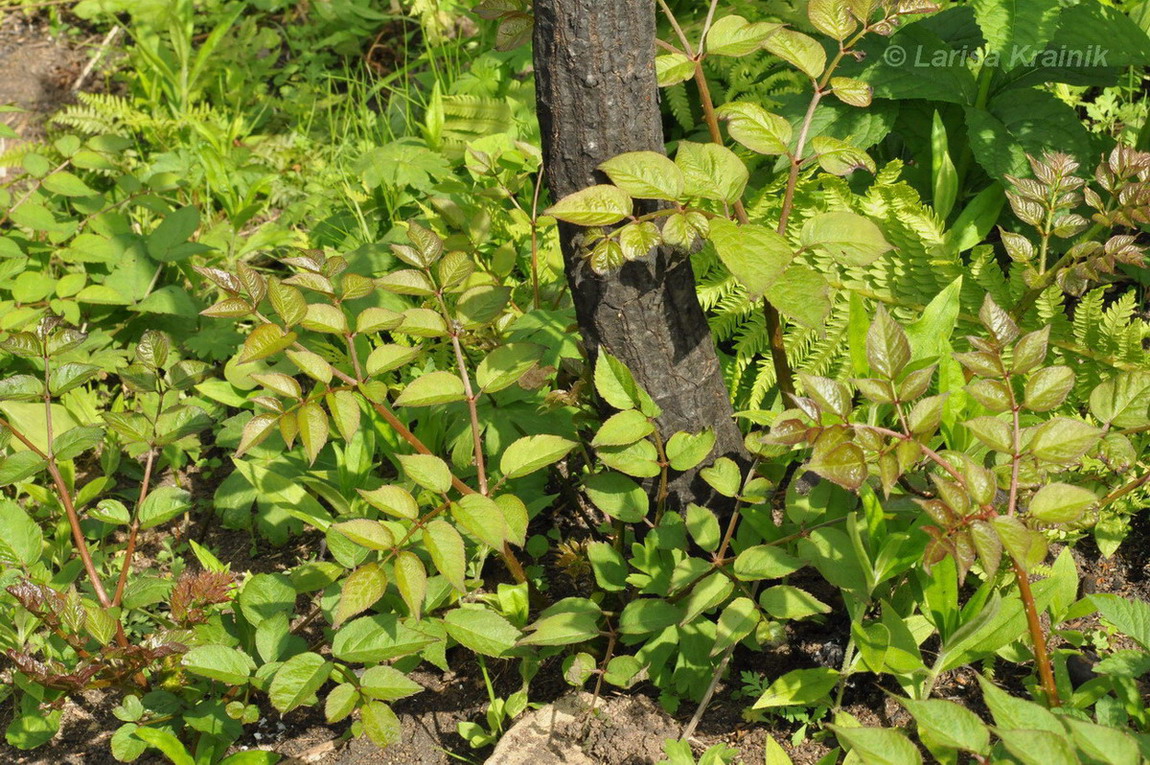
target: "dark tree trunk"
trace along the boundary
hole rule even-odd
[[[628,151],[664,151],[655,67],[655,0],[535,0],[534,54],[539,121],[541,126],[546,180],[555,200],[607,179],[594,168],[609,158]],[[586,265],[579,248],[580,228],[562,223],[560,230],[566,272],[583,338],[591,357],[602,347],[623,361],[664,411],[658,425],[665,437],[677,431],[697,432],[711,426],[717,433],[716,455],[743,455],[742,437],[735,423],[709,328],[696,296],[693,271],[689,259],[662,250],[601,278]],[[689,500],[699,501],[709,493],[693,472],[673,479],[670,506],[680,508]]]

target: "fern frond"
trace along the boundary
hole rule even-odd
[[[661,91],[664,95],[671,113],[681,129],[685,131],[691,131],[697,123],[692,110],[690,97],[684,83],[679,83]]]
[[[871,303],[884,303],[900,321],[917,321],[924,307],[957,277],[963,277],[957,336],[980,333],[976,316],[987,293],[1002,306],[1014,306],[1027,288],[1020,268],[1003,268],[991,246],[976,247],[967,262],[945,244],[945,225],[919,197],[913,187],[900,180],[901,163],[890,163],[879,172],[867,192],[860,197],[844,179],[831,176],[803,177],[796,188],[794,212],[788,234],[794,243],[807,219],[824,211],[849,210],[866,216],[879,225],[894,249],[864,268],[845,267],[824,255],[805,253],[801,261],[822,273],[835,291],[830,315],[818,329],[789,325],[784,330],[789,364],[797,371],[832,376],[845,362],[850,292],[855,292]],[[1061,290],[1054,286],[1041,296],[1023,322],[1025,330],[1051,324],[1051,343],[1055,358],[1075,369],[1083,394],[1118,369],[1150,366],[1144,345],[1150,336],[1150,324],[1138,316],[1132,292],[1106,304],[1103,288],[1087,294],[1070,312]],[[752,304],[707,247],[698,259],[700,300],[708,312],[711,329],[724,354],[724,369],[737,409],[753,409],[771,405],[775,377],[761,305]],[[771,226],[778,220],[784,180],[776,179],[747,200],[748,215],[754,223]]]

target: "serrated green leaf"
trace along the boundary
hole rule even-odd
[[[839,740],[847,745],[866,765],[915,765],[922,762],[922,756],[918,749],[905,735],[901,730],[893,728],[848,727],[839,725],[830,726]]]
[[[494,549],[501,549],[507,538],[507,527],[500,506],[491,498],[478,494],[470,494],[463,497],[452,506],[452,514],[461,526],[486,545]]]
[[[440,519],[434,519],[424,529],[423,539],[438,573],[443,575],[456,590],[462,592],[466,592],[465,573],[467,561],[464,542],[458,531],[448,523]]]
[[[546,210],[545,214],[566,222],[583,226],[603,226],[612,225],[621,221],[632,214],[632,201],[626,192],[614,185],[596,185],[568,195]]]
[[[716,441],[716,433],[710,428],[694,434],[685,432],[675,433],[668,441],[665,447],[665,452],[671,468],[677,471],[685,471],[690,470],[697,466],[711,454]]]
[[[393,344],[385,344],[374,349],[369,355],[365,363],[365,369],[368,375],[374,377],[400,368],[419,358],[423,349],[419,346],[410,347]]]
[[[776,31],[766,40],[763,47],[779,58],[794,66],[812,79],[818,79],[823,73],[826,66],[826,53],[822,45],[808,35],[792,30],[783,28]]]
[[[766,291],[766,299],[783,315],[809,328],[820,327],[832,310],[831,287],[823,275],[809,266],[799,263],[792,263]]]
[[[523,437],[510,444],[500,458],[500,469],[506,478],[513,479],[522,477],[555,463],[564,457],[578,445],[574,442],[558,436],[544,434]]]
[[[685,521],[687,529],[695,543],[702,549],[709,552],[716,550],[721,542],[722,534],[717,516],[711,510],[691,502],[687,508]]]
[[[749,179],[749,174],[745,164],[729,149],[714,143],[702,144],[680,140],[674,161],[683,172],[685,179],[684,194],[688,197],[710,199],[732,204],[741,198]]]
[[[683,609],[667,601],[655,598],[641,598],[630,602],[624,608],[619,617],[618,628],[623,635],[632,635],[657,633],[668,627],[679,623],[683,617]]]
[[[866,151],[845,141],[829,136],[815,136],[811,141],[811,148],[815,153],[820,167],[827,172],[839,176],[845,176],[861,169],[873,174],[877,171],[874,161]]]
[[[955,702],[941,699],[916,700],[908,699],[899,699],[915,719],[920,729],[934,741],[943,746],[979,754],[986,754],[990,746],[990,737],[986,725],[974,713]]]
[[[753,705],[754,709],[769,708],[802,704],[807,705],[822,700],[838,684],[839,672],[829,668],[803,669],[790,671],[773,681],[767,689]]]
[[[268,696],[273,706],[282,714],[311,702],[315,694],[326,682],[333,668],[332,664],[316,653],[306,652],[292,657],[282,664],[276,672],[268,688]]]
[[[414,695],[424,690],[423,686],[415,682],[402,672],[388,665],[379,665],[366,669],[360,679],[360,686],[364,694],[371,698],[383,701],[394,701]]]
[[[188,491],[174,486],[161,486],[150,492],[138,509],[138,520],[141,529],[149,529],[164,523],[190,510],[192,506],[192,497]]]
[[[417,484],[423,487],[442,494],[447,492],[452,487],[452,474],[446,462],[433,455],[415,454],[413,455],[396,455],[405,475]]]
[[[1081,487],[1056,482],[1041,487],[1031,500],[1028,510],[1032,517],[1045,523],[1072,523],[1080,518],[1087,510],[1098,502],[1098,498],[1093,492]]]
[[[364,732],[372,743],[381,748],[385,748],[399,740],[402,734],[402,725],[392,709],[381,701],[373,701],[361,708],[361,718]]]
[[[241,686],[246,684],[255,668],[255,664],[249,656],[238,649],[217,645],[206,645],[192,648],[181,658],[181,665],[190,672],[234,686]]]
[[[753,298],[765,294],[776,282],[794,257],[794,251],[784,237],[763,226],[753,224],[739,225],[726,219],[717,218],[711,222],[710,239],[724,265],[747,290]]]
[[[789,154],[792,135],[792,126],[787,120],[780,116],[768,112],[759,106],[748,102],[728,102],[717,109],[715,114],[728,122],[728,130],[732,138],[747,148],[758,153],[770,156]]]
[[[714,22],[708,32],[706,40],[706,50],[707,54],[735,57],[746,56],[760,49],[763,45],[781,26],[779,23],[751,22],[741,16],[733,14],[721,17]]]
[[[853,34],[857,27],[857,23],[852,16],[846,0],[810,0],[808,7],[808,17],[813,27],[819,31],[838,41],[844,41]]]
[[[327,414],[318,403],[309,402],[302,405],[296,414],[299,436],[307,454],[310,463],[314,463],[320,452],[326,444],[329,436],[329,423]]]
[[[1052,463],[1067,464],[1076,461],[1099,443],[1102,434],[1099,429],[1081,421],[1057,416],[1036,428],[1028,449],[1039,459]]]
[[[371,607],[383,596],[387,587],[387,577],[377,563],[368,563],[352,572],[340,585],[340,598],[333,614],[333,625],[337,628],[346,621]]]
[[[464,385],[459,375],[445,371],[437,371],[422,375],[411,381],[395,400],[395,406],[424,407],[464,400],[466,396]]]
[[[682,197],[685,181],[682,172],[677,165],[661,153],[649,151],[639,151],[618,155],[600,164],[598,169],[605,173],[617,187],[633,198],[656,199],[675,201]]]
[[[508,620],[492,611],[482,608],[457,608],[444,614],[443,621],[449,635],[463,646],[480,654],[498,658],[507,654],[521,638],[521,633]]]
[[[649,498],[638,483],[617,472],[608,471],[590,476],[585,480],[584,489],[594,505],[609,516],[628,523],[642,522],[649,510]]]
[[[804,247],[822,249],[844,265],[865,266],[873,262],[892,247],[876,224],[867,218],[851,212],[832,212],[813,216],[803,227],[800,240]]]
[[[624,446],[644,438],[654,432],[654,426],[647,417],[637,410],[626,410],[615,414],[609,418],[602,424],[591,442],[593,446]]]

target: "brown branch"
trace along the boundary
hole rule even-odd
[[[111,603],[112,607],[116,607],[120,605],[137,543],[139,527],[139,515],[143,504],[148,495],[156,453],[154,446],[147,453],[144,473],[136,506],[131,525],[124,559]]]

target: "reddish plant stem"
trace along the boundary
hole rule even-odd
[[[47,468],[59,495],[69,523],[74,545],[100,604],[105,608],[111,608],[111,601],[108,597],[95,566],[81,528],[79,518],[66,483],[57,466],[54,458],[42,450],[4,418],[0,417],[0,427],[4,427],[28,449],[47,462]],[[127,641],[121,626],[117,624],[117,639],[121,646],[127,646]]]
[[[474,454],[480,493],[484,495],[488,494],[488,488],[485,459],[477,406],[478,396],[474,393],[469,374],[466,361],[459,338],[458,330],[452,330],[451,338],[460,378],[463,384],[469,412]]]
[[[1026,612],[1029,632],[1032,640],[1041,683],[1049,705],[1055,707],[1062,706],[1048,651],[1045,635],[1041,623],[1027,573],[1016,560],[1012,560],[1021,596]]]
[[[145,468],[135,511],[129,533],[129,537],[125,552],[125,556],[111,603],[112,607],[120,606],[137,543],[139,527],[139,514],[143,504],[148,495],[156,453],[154,446],[147,453]]]
[[[791,157],[791,165],[787,183],[777,231],[781,235],[786,235],[788,229],[790,217],[793,212],[795,195],[797,190],[797,185],[803,162],[803,155],[815,112],[824,92],[816,83],[816,88],[813,94],[803,121],[797,143],[795,152]]]
[[[541,300],[538,259],[539,255],[538,238],[538,208],[544,173],[544,169],[541,167],[537,176],[533,194],[531,218],[531,265],[533,296],[533,306],[537,311],[541,306]]]
[[[965,479],[954,467],[936,452],[924,444],[919,443],[920,450],[934,463],[945,470],[962,488],[968,488]],[[879,434],[905,441],[914,439],[910,435],[879,426],[874,426],[863,424],[856,424],[855,427],[865,428]]]
[[[776,308],[764,298],[763,309],[771,352],[772,363],[776,376],[776,382],[785,399],[795,396],[794,375],[787,358],[781,318]],[[700,61],[696,61],[694,78],[698,88],[706,122],[713,142],[722,145],[723,141],[708,84]],[[740,224],[745,225],[750,222],[743,203],[740,199],[733,206],[735,215]],[[793,199],[794,192],[793,183],[788,183],[788,196]],[[780,222],[785,234],[785,222]],[[792,181],[797,183],[797,173]]]
[[[433,452],[408,428],[399,419],[386,403],[366,399],[372,407],[399,436],[417,451],[422,454],[435,456]],[[519,583],[528,582],[525,569],[508,543],[504,543],[500,555],[512,576]],[[333,375],[349,386],[357,388],[361,382],[329,363]],[[453,474],[451,478],[452,486],[463,495],[479,493]],[[298,350],[308,350],[298,342],[292,345]],[[257,312],[258,317],[265,322],[272,323]]]

